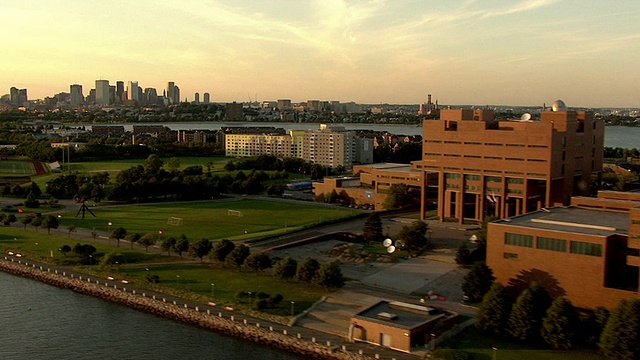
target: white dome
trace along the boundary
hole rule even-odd
[[[567,108],[565,103],[561,100],[556,100],[552,105],[552,111],[556,112],[559,111],[567,111]]]

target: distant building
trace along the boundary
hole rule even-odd
[[[422,103],[419,108],[418,115],[426,116],[431,114],[437,110],[438,110],[438,103],[432,103],[432,95],[428,93],[428,99],[426,103]]]
[[[12,105],[19,106],[24,106],[28,102],[27,89],[18,89],[14,87],[10,87],[10,101]]]
[[[82,85],[77,84],[73,84],[71,85],[70,86],[70,103],[72,107],[77,107],[81,106],[84,102],[84,98],[82,89]]]
[[[207,137],[215,135],[213,133],[207,130],[178,130],[177,132],[178,142],[195,143],[205,143],[209,142]]]
[[[128,82],[127,91],[127,99],[130,100],[135,101],[139,101],[140,99],[138,96],[138,82],[136,81],[130,81]]]
[[[200,95],[197,91],[194,95],[194,102],[195,104],[199,104],[200,102]]]
[[[168,128],[162,125],[133,125],[132,128],[132,133],[135,135],[149,134],[152,135],[167,133],[169,130]]]
[[[225,114],[224,118],[227,120],[233,120],[240,121],[244,119],[243,108],[243,107],[242,103],[232,102],[234,103],[227,103],[225,109]]]
[[[541,284],[554,296],[564,296],[577,307],[591,309],[602,306],[612,309],[623,299],[640,299],[640,193],[629,193],[610,191],[600,191],[597,198],[575,197],[571,199],[571,206],[545,208],[518,216],[495,221],[488,225],[487,246],[487,264],[493,271],[496,280],[517,290],[523,290],[534,282]]]
[[[91,133],[96,135],[107,136],[122,136],[125,132],[124,126],[118,125],[93,125],[91,128]]]
[[[287,134],[226,134],[225,139],[225,156],[238,157],[258,156],[267,154],[279,157],[291,157],[291,136]]]
[[[117,81],[116,84],[116,89],[115,100],[117,104],[122,104],[123,100],[125,100],[124,95],[125,97],[124,82],[122,81]]]
[[[174,82],[168,82],[167,85],[166,95],[168,104],[169,105],[175,104],[179,102],[179,94],[177,90]]]
[[[278,99],[277,102],[277,108],[280,110],[288,110],[292,108],[291,100],[289,99]]]
[[[351,131],[345,131],[344,127],[330,126],[322,123],[319,130],[305,132],[303,152],[303,159],[315,163],[335,168],[341,166],[347,169],[352,169],[354,162],[356,149],[355,148],[355,133]]]
[[[107,80],[96,80],[95,83],[96,94],[95,95],[95,103],[98,105],[109,105],[109,81]]]
[[[203,96],[203,103],[205,104],[209,104],[210,102],[210,94],[207,92],[205,92]]]
[[[602,173],[604,134],[604,125],[602,121],[596,120],[591,112],[567,111],[562,101],[557,101],[553,111],[542,112],[540,120],[497,121],[492,110],[470,110],[452,109],[440,110],[440,120],[425,120],[423,124],[423,150],[422,169],[426,172],[439,172],[438,183],[425,184],[425,188],[438,185],[438,216],[443,221],[447,219],[480,221],[487,216],[504,217],[515,216],[550,206],[567,205],[571,196],[588,194],[592,176]],[[423,201],[422,213],[424,218],[426,202]]]
[[[308,100],[307,103],[307,110],[312,111],[319,111],[320,109],[320,101],[318,100]]]

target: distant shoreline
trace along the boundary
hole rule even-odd
[[[18,262],[5,259],[0,259],[0,271],[38,281],[61,288],[72,290],[79,293],[96,297],[154,315],[197,326],[204,329],[213,330],[231,336],[318,359],[333,359],[342,360],[371,359],[367,356],[348,352],[338,351],[330,347],[277,332],[253,324],[236,322],[232,319],[214,315],[186,305],[181,306],[150,297],[140,293],[122,288],[108,286],[104,283],[88,277],[52,272],[43,266],[28,265],[28,262]]]

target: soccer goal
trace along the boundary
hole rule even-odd
[[[183,224],[183,219],[179,217],[169,217],[167,221],[167,225],[178,226],[184,225]]]
[[[228,210],[228,215],[231,216],[242,217],[244,216],[242,212],[243,211],[235,210]]]

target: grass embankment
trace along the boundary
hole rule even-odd
[[[179,203],[165,203],[137,205],[99,207],[90,208],[97,216],[96,218],[87,213],[85,219],[76,216],[78,210],[62,213],[62,225],[74,224],[78,228],[87,228],[105,232],[120,227],[125,228],[129,234],[138,233],[142,234],[149,233],[157,234],[159,229],[164,231],[163,238],[171,236],[177,238],[184,234],[191,241],[207,238],[213,241],[225,238],[233,240],[284,233],[325,221],[338,219],[356,215],[354,211],[337,207],[327,207],[287,202],[248,199],[239,201],[218,201]],[[167,225],[169,217],[182,218],[182,225]],[[239,210],[242,216],[229,215],[229,210]],[[112,226],[107,226],[110,221]]]
[[[506,360],[545,360],[549,359],[560,360],[604,360],[605,358],[596,350],[588,350],[584,349],[574,350],[553,350],[535,347],[535,346],[519,344],[513,342],[497,339],[484,333],[473,326],[471,326],[454,338],[436,346],[440,349],[446,348],[463,350],[473,355],[473,360],[491,360],[495,359]],[[494,352],[493,348],[497,348]]]
[[[49,236],[44,228],[39,233],[4,227],[0,236],[0,251],[4,254],[10,251],[21,253],[23,260],[41,261],[56,265],[67,265],[73,267],[74,271],[106,277],[111,276],[117,279],[125,279],[134,287],[159,291],[201,303],[213,301],[223,306],[230,306],[242,309],[249,309],[252,303],[257,302],[258,298],[238,300],[236,294],[242,291],[256,294],[261,291],[273,295],[281,294],[285,299],[276,307],[266,309],[264,314],[287,316],[291,313],[291,300],[294,304],[296,314],[304,310],[326,293],[324,288],[306,283],[288,282],[274,278],[267,272],[255,273],[251,271],[225,267],[220,264],[201,263],[186,256],[182,259],[176,257],[146,252],[138,247],[133,249],[73,238],[69,238],[64,232],[59,233],[54,229]],[[105,254],[113,252],[118,254],[121,264],[102,267],[98,265],[80,265],[81,261],[72,251],[65,256],[57,250],[64,245],[74,246],[77,242],[91,244],[97,249],[92,261],[98,264]],[[151,284],[144,279],[148,275],[159,275],[159,284]]]

